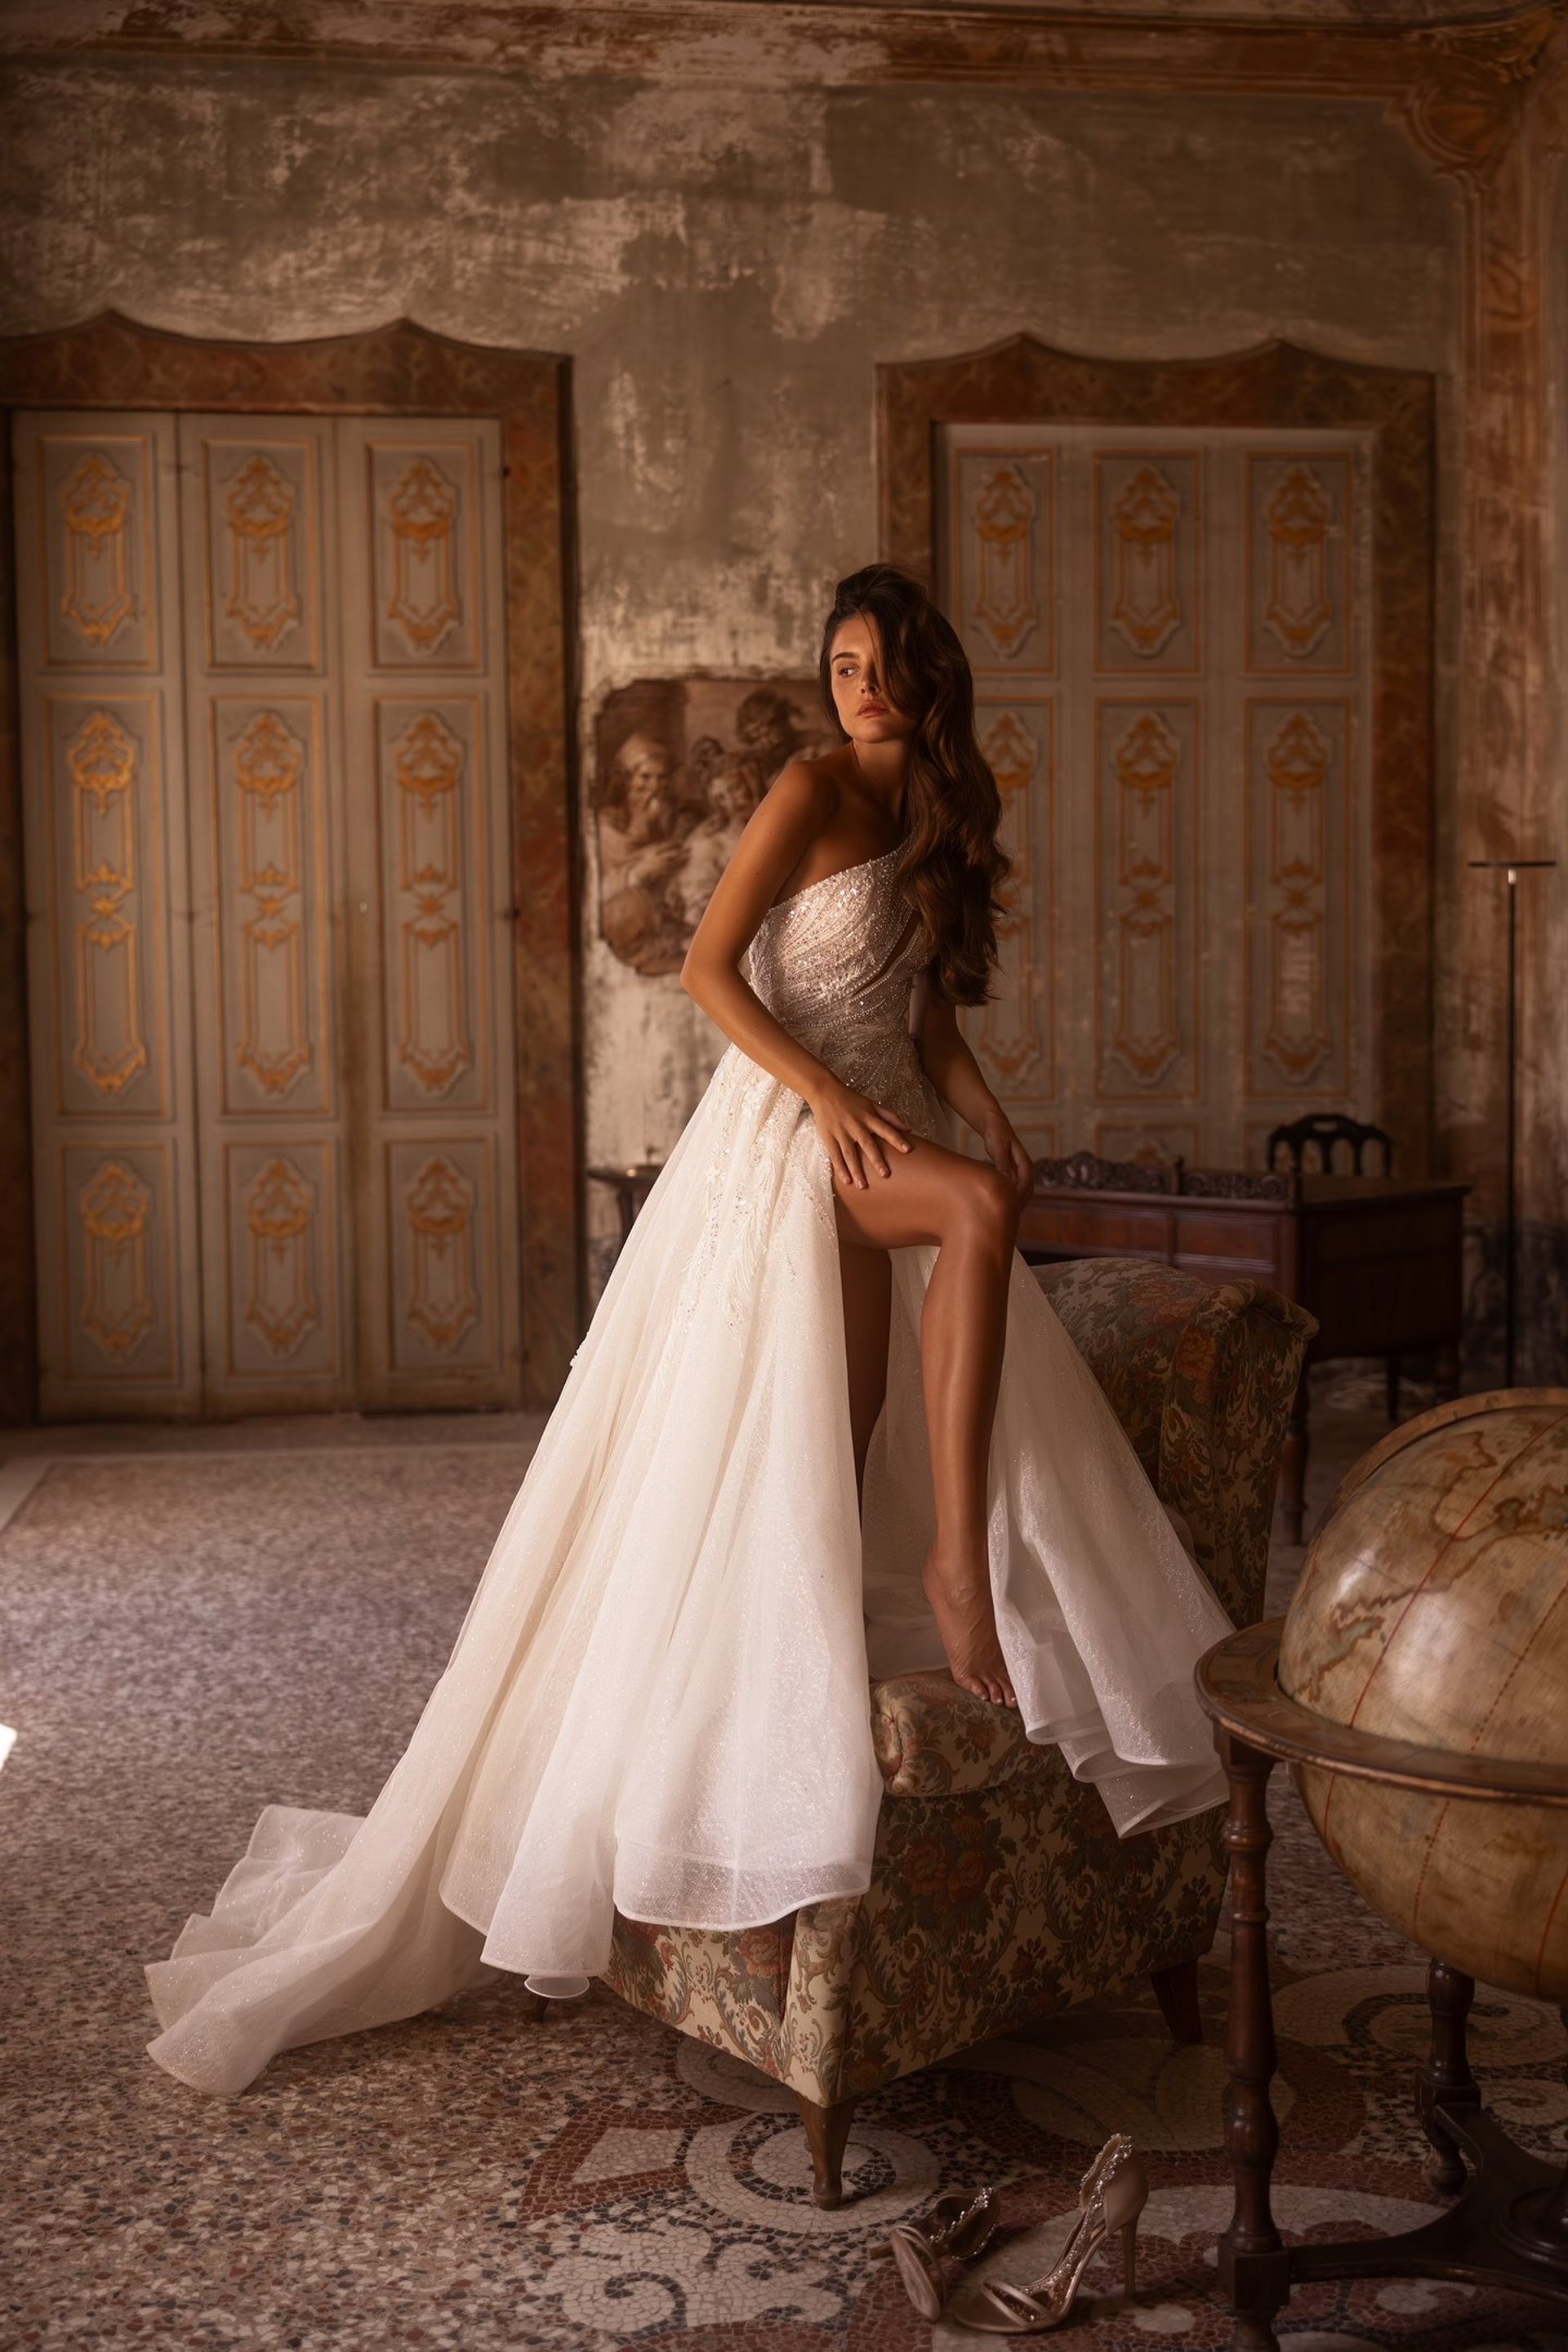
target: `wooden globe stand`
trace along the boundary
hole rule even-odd
[[[1272,1835],[1265,1804],[1268,1778],[1279,1761],[1453,1798],[1568,1807],[1562,1769],[1416,1747],[1332,1723],[1287,1698],[1277,1678],[1281,1618],[1225,1639],[1199,1662],[1195,1681],[1228,1781],[1233,1916],[1224,2116],[1236,2197],[1231,2221],[1218,2242],[1219,2278],[1232,2306],[1234,2352],[1278,2352],[1273,2322],[1297,2281],[1390,2275],[1435,2276],[1532,2293],[1568,2303],[1568,2174],[1521,2150],[1486,2111],[1467,2056],[1465,2028],[1475,1980],[1434,1956],[1428,1972],[1431,2053],[1416,2081],[1418,2115],[1433,2149],[1429,2176],[1437,2190],[1458,2195],[1453,2209],[1428,2224],[1391,2238],[1286,2246],[1272,2218],[1269,2189],[1280,2135],[1268,2088],[1278,2063],[1267,1952],[1266,1857]]]

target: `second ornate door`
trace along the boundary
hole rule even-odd
[[[1363,431],[975,424],[942,427],[940,551],[942,599],[974,667],[980,741],[1003,790],[1005,845],[1013,857],[998,996],[963,1025],[1018,1129],[1035,1150],[1260,1167],[1269,1129],[1313,1108],[1380,1115],[1374,1009],[1379,960],[1371,882],[1371,434]]]

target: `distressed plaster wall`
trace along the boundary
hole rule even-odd
[[[808,669],[832,580],[874,554],[873,363],[968,350],[1025,329],[1054,345],[1119,358],[1230,352],[1276,334],[1347,357],[1438,373],[1444,475],[1453,476],[1460,222],[1456,196],[1373,104],[1292,98],[1079,96],[1002,88],[715,89],[328,65],[74,59],[29,63],[12,72],[0,157],[0,331],[51,329],[108,306],[189,335],[285,339],[346,332],[404,313],[454,337],[570,353],[574,367],[584,768],[594,708],[607,691],[646,674]],[[639,980],[590,935],[584,940],[586,1137],[590,1162],[668,1148],[722,1044],[672,980]],[[1452,500],[1445,499],[1438,741],[1447,747],[1457,639]],[[1445,751],[1443,857],[1458,856],[1449,756]],[[608,1204],[592,1206],[601,1256]]]

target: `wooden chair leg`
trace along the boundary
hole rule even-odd
[[[1195,2044],[1203,2041],[1203,2027],[1198,1991],[1198,1965],[1196,1957],[1151,1972],[1151,1980],[1165,2021],[1173,2039],[1180,2043]]]
[[[818,2105],[798,2091],[794,2094],[805,2127],[812,2158],[814,2202],[826,2210],[836,2209],[843,2202],[842,2163],[855,2109],[853,2098],[830,2105]]]

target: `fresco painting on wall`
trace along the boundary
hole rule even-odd
[[[620,960],[647,977],[678,971],[700,915],[752,811],[783,766],[796,753],[826,749],[834,738],[821,709],[816,679],[693,678],[638,681],[609,695],[599,711],[595,731],[595,815],[599,876],[598,914],[601,937]]]

